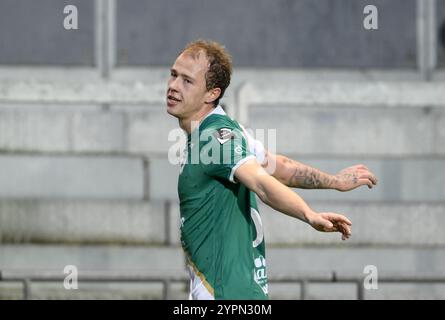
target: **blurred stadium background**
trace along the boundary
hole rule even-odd
[[[306,225],[261,206],[268,250],[268,268],[271,299],[357,299],[357,284],[343,280],[363,277],[365,265],[378,267],[378,289],[361,291],[363,299],[445,299],[445,186],[445,1],[423,0],[277,0],[213,1],[205,0],[95,0],[0,0],[0,245],[0,299],[22,299],[23,289],[20,279],[54,275],[62,278],[65,265],[77,265],[80,277],[89,272],[103,275],[140,276],[160,281],[148,282],[79,282],[79,290],[64,290],[62,281],[31,281],[28,299],[117,298],[172,299],[187,299],[188,281],[172,281],[166,291],[161,280],[187,279],[178,231],[177,168],[167,162],[168,131],[177,127],[177,122],[166,114],[164,99],[169,67],[184,44],[197,38],[209,38],[224,43],[233,55],[235,67],[233,81],[223,102],[229,113],[251,128],[277,129],[277,151],[331,173],[356,163],[365,163],[381,179],[375,190],[364,188],[347,193],[316,190],[297,191],[316,209],[342,212],[353,220],[353,238],[343,243],[338,235],[317,234]],[[370,3],[378,7],[378,30],[363,29],[363,8]],[[78,9],[78,30],[63,29],[64,6],[75,5]],[[303,283],[285,280],[315,278],[327,281]]]

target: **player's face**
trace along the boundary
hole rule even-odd
[[[208,68],[208,62],[204,53],[202,52],[197,56],[193,57],[186,52],[178,57],[171,68],[171,75],[168,82],[167,98],[167,112],[172,115],[180,119],[186,119],[190,118],[205,106],[206,91],[206,86],[205,75]]]

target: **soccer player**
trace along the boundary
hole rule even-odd
[[[377,182],[375,177],[365,166],[356,166],[345,169],[334,177],[283,156],[271,154],[257,141],[252,138],[236,121],[229,118],[218,104],[230,82],[232,67],[230,55],[219,43],[200,40],[188,44],[172,65],[167,92],[167,112],[179,120],[179,125],[187,134],[187,145],[180,171],[178,186],[181,220],[181,243],[187,258],[191,279],[190,299],[267,299],[268,295],[264,237],[261,220],[256,201],[255,194],[265,203],[276,210],[307,223],[317,230],[324,232],[341,232],[343,241],[351,236],[351,223],[344,215],[328,212],[315,213],[290,187],[311,188],[332,188],[344,191],[366,184],[370,188]]]

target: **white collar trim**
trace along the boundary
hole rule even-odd
[[[208,117],[214,114],[222,115],[226,115],[225,111],[223,109],[219,104],[214,110],[205,116],[205,117],[202,121]]]

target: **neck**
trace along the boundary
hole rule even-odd
[[[196,113],[191,116],[187,118],[185,118],[179,119],[179,124],[180,128],[187,132],[187,134],[191,134],[192,130],[196,127],[192,127],[192,123],[200,123],[208,114],[212,112],[214,108],[212,104],[206,104],[205,106]]]

